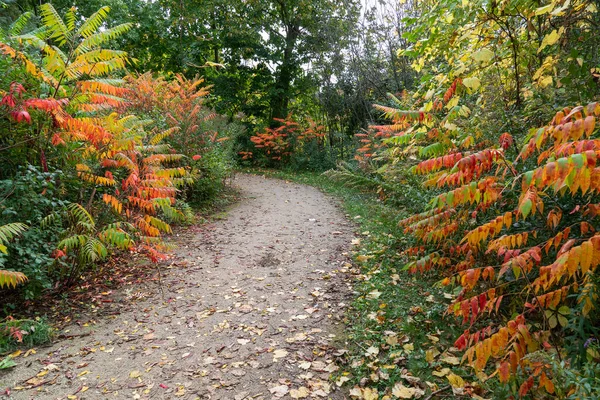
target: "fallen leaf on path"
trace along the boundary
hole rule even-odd
[[[340,387],[346,382],[350,381],[350,378],[345,376],[342,376],[335,382],[338,387]]]
[[[288,393],[289,389],[287,385],[280,385],[269,389],[269,392],[275,396],[276,397],[282,397],[286,395]]]
[[[285,357],[288,355],[288,351],[287,351],[283,349],[278,349],[273,352],[273,361],[277,363],[278,359]]]
[[[302,369],[307,370],[311,367],[312,363],[311,362],[303,361],[305,362],[300,362],[298,366]]]
[[[180,386],[174,394],[175,396],[179,397],[184,396],[186,392],[184,387],[182,386]]]
[[[130,372],[129,377],[133,379],[136,378],[140,377],[141,375],[141,373],[139,371],[135,370]],[[90,372],[88,371],[83,371],[86,372]]]
[[[303,386],[297,389],[292,389],[290,392],[290,396],[294,399],[299,399],[308,397],[310,393],[309,389]]]

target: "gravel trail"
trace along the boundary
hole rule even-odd
[[[242,200],[227,212],[223,220],[179,231],[174,256],[162,266],[164,298],[154,280],[140,287],[124,289],[119,294],[118,313],[79,325],[74,324],[60,333],[69,338],[56,341],[51,347],[37,348],[37,353],[15,357],[18,366],[7,372],[0,371],[0,397],[8,387],[9,398],[20,399],[222,399],[245,400],[305,398],[310,399],[344,399],[345,395],[328,381],[329,373],[335,370],[335,343],[343,329],[342,317],[350,291],[347,272],[350,268],[348,254],[353,236],[353,227],[333,200],[312,187],[240,173],[233,182],[242,192]]]

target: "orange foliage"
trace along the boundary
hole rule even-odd
[[[546,312],[562,306],[579,307],[584,318],[595,308],[596,296],[588,288],[600,262],[600,237],[590,219],[599,216],[600,170],[597,164],[600,153],[600,141],[592,138],[600,112],[600,104],[593,104],[560,110],[548,125],[534,131],[518,154],[511,160],[509,154],[516,148],[514,138],[508,133],[501,134],[496,147],[484,142],[478,144],[470,135],[461,141],[449,142],[437,134],[445,122],[444,116],[436,120],[439,107],[433,107],[430,112],[404,112],[378,106],[393,121],[389,127],[376,127],[376,132],[389,138],[378,142],[373,134],[359,134],[362,145],[356,158],[364,160],[387,151],[400,158],[405,153],[427,157],[416,162],[411,169],[416,175],[425,175],[424,186],[451,189],[432,198],[426,211],[399,221],[405,232],[415,238],[416,244],[402,253],[411,259],[405,268],[412,273],[438,273],[444,285],[454,284],[461,287],[461,291],[447,310],[470,326],[455,342],[456,347],[465,351],[463,361],[479,372],[492,363],[500,380],[506,382],[521,368],[533,368],[534,373],[520,386],[521,396],[537,387],[551,394],[555,391],[551,373],[541,364],[532,363],[526,355],[538,350],[547,351],[551,330],[560,328],[556,321],[548,323]],[[568,215],[556,207],[546,210],[548,198],[564,198],[574,204]],[[525,311],[503,323],[504,308],[509,301]],[[447,103],[462,84],[457,79],[443,96]],[[520,164],[538,153],[537,166],[527,171]],[[471,330],[485,317],[496,314],[486,328]],[[428,121],[427,134],[415,134],[424,121]],[[426,147],[417,145],[438,141]],[[494,263],[490,256],[496,256],[500,259]],[[577,236],[569,236],[575,228]]]

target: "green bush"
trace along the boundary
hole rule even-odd
[[[59,195],[65,190],[61,181],[62,171],[56,171],[51,173],[43,172],[30,165],[20,168],[18,173],[11,179],[0,181],[0,225],[15,222],[22,222],[31,227],[8,246],[8,255],[0,253],[0,257],[7,268],[24,273],[29,279],[24,289],[24,295],[27,300],[33,298],[44,289],[51,287],[52,282],[50,269],[54,261],[51,256],[62,230],[59,226],[49,226],[43,229],[40,226],[41,220],[50,213],[66,206],[70,202]]]

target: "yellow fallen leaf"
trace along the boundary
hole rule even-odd
[[[81,390],[81,394],[82,393],[88,390],[90,388],[86,386],[83,386]]]
[[[424,391],[420,389],[416,388],[408,387],[405,386],[401,383],[397,383],[392,389],[392,394],[398,398],[405,399],[411,399],[414,397],[420,397],[424,395]]]
[[[174,394],[175,396],[179,397],[184,396],[186,392],[184,387],[182,386],[180,386]]]
[[[386,343],[390,345],[397,345],[398,343],[398,337],[396,336],[390,336],[386,337]]]
[[[362,390],[362,395],[364,399],[365,400],[378,400],[379,398],[379,394],[376,388],[366,388]]]
[[[294,399],[299,399],[308,397],[310,393],[309,389],[303,386],[296,389],[294,389],[290,390],[289,395]]]
[[[460,360],[458,357],[450,355],[446,355],[440,359],[440,361],[453,365],[458,365],[460,364]]]
[[[449,373],[446,377],[453,388],[462,388],[466,385],[465,384],[464,380],[459,376],[453,373]]]
[[[407,352],[415,351],[414,350],[414,344],[412,343],[408,343],[404,345],[403,344],[403,349]]]
[[[36,350],[34,349],[31,349],[27,350],[25,354],[23,356],[24,358],[29,356],[30,355],[36,354]]]
[[[48,374],[50,372],[47,370],[43,370],[37,374],[37,377],[42,377]]]
[[[435,343],[439,342],[439,338],[433,335],[428,335],[430,334],[426,335],[429,340],[433,343]]]
[[[18,350],[14,352],[9,355],[10,357],[14,359],[15,358],[22,354],[22,351],[20,350]]]
[[[434,371],[433,370],[432,375],[439,377],[443,377],[449,374],[450,373],[450,369],[448,368],[443,368],[439,371]]]
[[[273,361],[276,362],[280,358],[286,357],[288,355],[288,351],[287,351],[283,349],[278,349],[273,352]]]
[[[89,374],[90,372],[89,370],[86,370],[82,371],[82,372],[78,374],[78,378],[79,377]]]
[[[140,372],[136,370],[132,371],[131,371],[129,375],[130,378],[137,378],[141,376]]]

